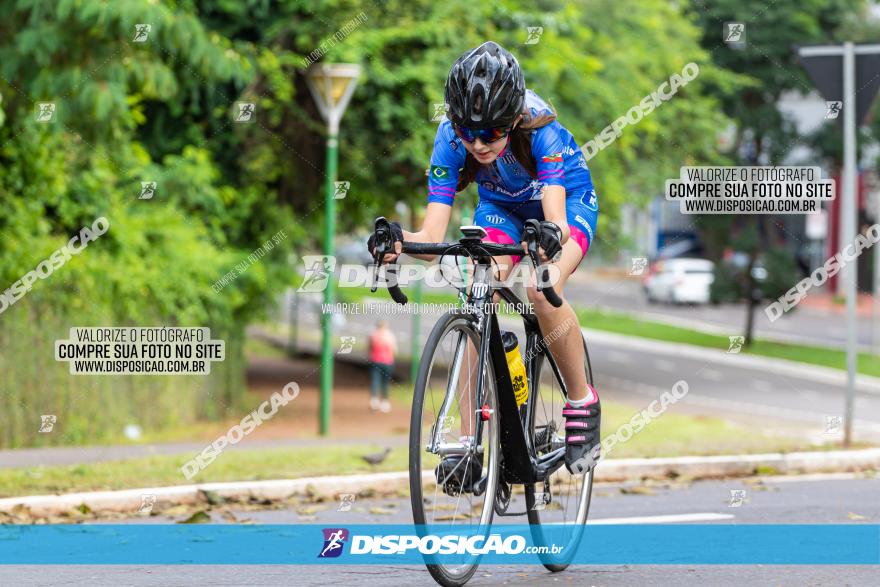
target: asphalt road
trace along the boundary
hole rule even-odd
[[[729,335],[742,335],[746,319],[746,308],[744,304],[695,305],[649,304],[643,292],[640,277],[633,277],[622,279],[593,278],[584,272],[576,272],[571,278],[576,287],[566,287],[566,296],[572,303],[587,307],[596,307],[623,312],[662,322],[666,321],[686,327]],[[846,326],[843,314],[833,314],[820,310],[802,307],[787,313],[773,323],[764,314],[764,305],[760,305],[755,312],[754,332],[757,337],[843,348],[846,342]],[[871,319],[858,318],[857,323],[857,341],[864,351],[871,347],[872,336]]]
[[[688,484],[626,485],[596,485],[590,521],[607,523],[699,523],[699,516],[718,524],[799,523],[876,524],[880,518],[880,479],[849,475],[829,475],[806,477],[774,477],[758,480],[713,481]],[[268,585],[322,586],[326,585],[391,586],[429,586],[434,584],[424,568],[385,566],[222,566],[116,566],[36,567],[14,566],[0,568],[0,585],[29,585],[149,586]],[[880,571],[877,566],[663,565],[621,565],[577,566],[555,576],[537,565],[484,565],[468,585],[522,585],[667,586],[856,586],[878,585]],[[404,499],[359,500],[349,512],[337,512],[335,503],[316,513],[307,522],[335,525],[362,523],[403,523],[411,521],[408,501]],[[293,509],[238,512],[239,517],[262,523],[304,523],[300,516]],[[746,491],[742,505],[731,507],[731,490]],[[379,515],[368,512],[374,506],[397,513]]]
[[[687,381],[690,393],[674,407],[684,410],[714,415],[730,415],[749,422],[756,428],[769,430],[779,426],[795,429],[810,437],[829,440],[840,436],[833,429],[826,431],[827,419],[844,415],[845,387],[816,381],[807,376],[783,375],[746,364],[713,363],[706,360],[679,355],[673,348],[668,351],[635,351],[622,344],[603,343],[590,346],[591,358],[598,389],[609,397],[621,400],[647,402],[668,390],[679,380]],[[857,392],[854,407],[856,436],[864,440],[880,438],[880,393],[862,389]]]
[[[845,386],[817,381],[806,372],[802,375],[781,375],[749,364],[744,355],[741,364],[690,357],[671,346],[656,345],[650,350],[635,349],[625,341],[593,343],[587,336],[596,385],[600,395],[621,401],[646,405],[681,379],[687,381],[690,390],[687,396],[675,405],[675,409],[694,413],[729,416],[766,430],[785,429],[820,441],[837,440],[843,433],[827,428],[827,420],[844,416]],[[880,392],[860,387],[856,394],[854,427],[856,440],[880,441]],[[339,336],[352,336],[357,340],[353,354],[363,353],[369,335],[379,317],[367,314],[347,314],[343,320],[338,320],[334,332]],[[399,314],[387,321],[396,334],[400,347],[408,352],[411,336],[411,314]],[[303,306],[300,315],[300,331],[317,333],[320,308]],[[428,314],[421,316],[422,341],[427,338],[437,316]]]

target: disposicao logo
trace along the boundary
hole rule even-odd
[[[322,530],[324,537],[323,550],[319,553],[318,558],[333,558],[338,557],[342,554],[344,545],[347,541],[349,537],[349,530],[342,528],[326,528]]]

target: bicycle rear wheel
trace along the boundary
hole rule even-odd
[[[570,564],[579,545],[589,512],[593,479],[593,467],[581,475],[571,475],[561,460],[559,467],[548,476],[546,484],[532,484],[525,487],[528,520],[535,545],[546,547],[549,551],[538,554],[542,564],[549,570],[555,572],[562,571]],[[537,392],[529,429],[539,456],[565,448],[565,420],[561,412],[567,399],[556,375],[548,364],[546,354],[550,352],[546,348],[538,358],[533,393]],[[584,366],[587,383],[594,385],[587,346],[584,339]],[[544,489],[550,489],[551,501],[545,504]],[[562,546],[561,552],[551,552],[549,548]]]
[[[423,536],[431,533],[431,526],[458,525],[481,534],[489,534],[494,512],[494,501],[499,473],[499,428],[495,385],[490,360],[484,365],[484,390],[482,403],[487,405],[490,411],[488,420],[483,421],[482,433],[471,445],[460,441],[460,437],[473,435],[480,408],[474,400],[480,336],[475,328],[473,316],[456,310],[444,315],[434,327],[425,345],[414,391],[410,427],[409,464],[411,500],[414,520]],[[453,563],[438,564],[429,554],[425,560],[429,572],[439,584],[450,587],[464,585],[476,571],[479,563],[479,556],[462,556]],[[437,469],[443,459],[458,456],[457,464],[446,469],[438,476]],[[473,461],[482,464],[479,480],[473,470]]]

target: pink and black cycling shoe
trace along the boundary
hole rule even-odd
[[[562,414],[566,420],[566,448],[565,461],[567,469],[572,473],[583,473],[595,463],[589,458],[598,459],[598,454],[590,454],[592,449],[600,443],[600,429],[601,411],[599,397],[594,388],[588,384],[587,396],[583,405],[577,400],[573,406],[571,400],[563,406]],[[575,463],[579,463],[578,467],[574,467]]]

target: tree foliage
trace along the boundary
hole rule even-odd
[[[91,323],[209,325],[235,338],[290,281],[289,252],[315,247],[323,220],[325,127],[307,89],[305,60],[320,47],[329,48],[320,61],[360,63],[364,71],[342,124],[339,178],[352,182],[348,197],[338,203],[341,231],[363,231],[374,215],[391,213],[398,201],[417,206],[425,201],[425,175],[437,122],[430,121],[435,103],[441,103],[448,67],[463,51],[492,38],[519,56],[529,86],[553,103],[563,124],[584,144],[692,61],[699,64],[701,75],[590,161],[601,202],[599,237],[614,246],[619,206],[624,203],[644,203],[685,160],[717,161],[714,132],[726,123],[718,105],[744,81],[715,65],[710,51],[700,47],[697,17],[666,0],[587,0],[579,2],[504,0],[493,2],[406,0],[15,0],[0,4],[0,287],[7,288],[98,216],[109,218],[111,231],[28,293],[27,306],[20,301],[0,314],[1,322],[25,329],[31,316],[53,314],[51,338],[66,327]],[[33,369],[35,364],[59,369],[33,341],[10,335],[0,341],[0,368]],[[217,294],[210,286],[280,229],[289,238]],[[214,384],[228,386],[216,414],[234,401],[242,373],[226,372]],[[249,124],[234,121],[237,101],[256,104],[256,119]],[[55,103],[54,121],[38,123],[34,110],[41,101]],[[158,184],[153,199],[139,199],[142,181]],[[527,26],[544,28],[537,43],[527,43]],[[143,43],[135,40],[136,24],[152,27]],[[72,392],[89,388],[57,373]],[[22,376],[22,385],[37,385],[34,379]]]

